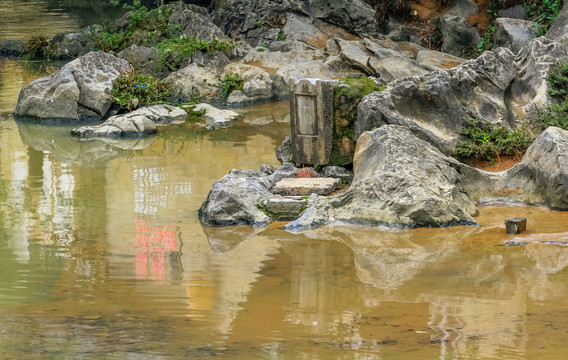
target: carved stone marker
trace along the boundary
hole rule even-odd
[[[292,159],[295,163],[314,165],[312,164],[327,165],[330,159],[333,131],[333,88],[337,83],[337,81],[304,78],[292,80],[290,102],[291,126]]]
[[[505,221],[506,233],[509,234],[519,234],[524,231],[526,230],[526,222],[527,222],[526,218],[506,218]]]

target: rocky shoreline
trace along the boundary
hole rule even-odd
[[[21,91],[14,114],[16,119],[32,119],[41,123],[58,120],[84,125],[85,121],[103,123],[75,128],[73,135],[83,139],[110,138],[139,138],[153,134],[162,126],[182,121],[196,109],[207,111],[207,129],[228,126],[235,115],[217,110],[205,104],[187,111],[168,105],[149,106],[127,113],[117,107],[111,92],[115,79],[131,70],[155,76],[172,85],[177,102],[198,98],[203,102],[222,102],[229,107],[290,98],[298,78],[337,79],[370,79],[371,90],[355,99],[336,89],[356,90],[352,82],[335,82],[333,93],[333,147],[343,162],[303,163],[294,160],[296,149],[287,142],[277,152],[283,164],[279,170],[265,165],[259,171],[234,170],[214,184],[198,215],[205,226],[226,226],[244,224],[263,227],[273,221],[294,220],[284,227],[290,230],[303,230],[337,222],[403,228],[475,225],[476,203],[487,200],[514,201],[532,205],[545,205],[558,210],[568,210],[568,132],[552,126],[543,132],[528,150],[522,162],[504,173],[491,174],[468,166],[450,157],[462,137],[461,131],[470,121],[514,130],[528,124],[531,108],[550,104],[548,73],[555,63],[568,61],[568,52],[564,47],[566,6],[546,37],[534,38],[533,25],[507,18],[499,19],[495,44],[500,46],[473,59],[470,48],[481,41],[462,19],[476,9],[464,7],[467,1],[457,1],[436,19],[443,34],[443,53],[422,47],[416,37],[400,35],[403,27],[380,33],[369,5],[361,1],[340,1],[333,7],[325,1],[254,1],[244,6],[242,1],[227,1],[215,11],[179,2],[157,10],[176,39],[198,41],[199,46],[219,45],[220,50],[164,51],[164,33],[149,41],[147,28],[129,28],[129,13],[110,26],[117,31],[131,29],[131,39],[143,39],[117,52],[93,51],[95,34],[104,34],[105,28],[93,26],[76,33],[58,35],[49,43],[53,58],[74,59],[55,74],[32,82]],[[321,166],[315,178],[336,178],[351,186],[340,195],[280,196],[272,190],[281,180],[298,176],[305,166]],[[22,53],[24,45],[11,41],[0,43],[0,54]],[[223,88],[222,79],[235,75],[241,86],[228,90]],[[352,165],[354,174],[333,165]],[[356,86],[368,87],[365,81]]]

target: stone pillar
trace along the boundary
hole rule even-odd
[[[292,80],[290,102],[291,126],[292,160],[297,163],[313,165],[314,164],[325,165],[329,163],[332,145],[333,131],[333,89],[337,81],[304,78]]]

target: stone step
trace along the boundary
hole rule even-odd
[[[297,219],[305,209],[307,205],[307,199],[299,196],[291,197],[274,196],[265,200],[261,203],[272,218],[279,221],[289,221]]]
[[[276,183],[276,184],[270,191],[275,194],[286,196],[306,196],[311,194],[328,195],[337,189],[342,183],[340,179],[334,178],[285,178]]]

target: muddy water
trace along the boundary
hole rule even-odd
[[[233,168],[257,168],[263,163],[277,165],[273,150],[288,132],[288,103],[266,104],[242,111],[245,118],[233,128],[209,132],[181,126],[162,129],[158,136],[144,140],[113,143],[77,141],[69,136],[69,127],[51,127],[14,122],[9,114],[15,106],[19,89],[33,79],[58,69],[53,63],[28,65],[0,58],[0,359],[180,359],[214,357],[243,359],[564,359],[568,332],[567,288],[568,278],[568,213],[532,207],[499,206],[483,207],[477,220],[482,226],[396,231],[358,227],[329,227],[301,234],[285,233],[278,223],[264,230],[245,227],[203,229],[197,220],[197,211],[213,182]],[[527,233],[516,237],[529,245],[500,246],[515,236],[505,234],[503,218],[520,215],[528,219]]]

